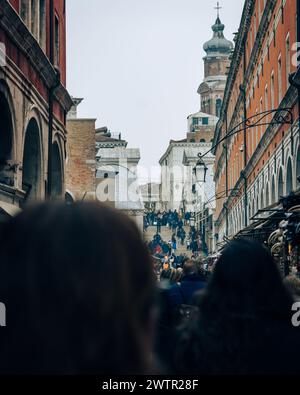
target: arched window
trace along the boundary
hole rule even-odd
[[[264,190],[261,191],[260,207],[262,210],[265,206],[264,199]]]
[[[201,139],[200,142],[201,143],[205,143],[207,141],[205,139]]]
[[[270,204],[270,195],[269,188],[269,184],[267,184],[266,189],[266,200],[265,204],[266,202],[266,206],[267,208]]]
[[[271,186],[271,204],[274,204],[275,203],[277,199],[276,198],[275,183],[275,179],[273,175]]]
[[[32,118],[28,125],[26,130],[24,147],[23,158],[23,168],[22,187],[25,192],[26,190],[26,202],[34,201],[40,198],[41,190],[41,158],[40,135],[39,126],[34,118]]]
[[[222,99],[218,98],[216,101],[216,115],[219,119],[221,115],[222,102]]]
[[[58,145],[55,141],[52,146],[52,167],[51,171],[52,175],[52,198],[55,199],[60,199],[62,195],[63,189],[63,166],[62,162],[59,147]]]
[[[255,207],[255,201],[253,197],[252,206],[252,216],[254,216],[256,212]]]
[[[211,112],[211,101],[209,98],[207,101],[207,113],[210,114]]]
[[[293,173],[291,159],[289,159],[288,162],[287,166],[286,181],[286,195],[289,195],[293,190]]]
[[[282,197],[283,197],[284,194],[284,190],[283,186],[284,188],[283,175],[282,168],[280,168],[278,180],[278,200]]]

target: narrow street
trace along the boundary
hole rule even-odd
[[[236,385],[236,377],[292,377],[300,374],[300,51],[300,0],[190,0],[186,2],[179,0],[0,0],[0,389],[6,378],[12,393],[32,390],[71,393],[127,392],[176,390],[203,391],[206,379],[210,386],[226,376]],[[64,383],[53,390],[55,379]]]

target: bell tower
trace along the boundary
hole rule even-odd
[[[219,12],[221,8],[218,1],[216,9],[217,9],[217,18],[214,25],[212,27],[213,35],[212,39],[205,43],[203,47],[206,54],[204,58],[204,80],[199,87],[198,92],[201,98],[201,111],[205,113],[219,117],[222,105],[223,97],[226,84],[227,74],[226,76],[227,70],[230,64],[230,55],[233,49],[233,43],[225,38],[224,33],[225,26],[221,23]]]

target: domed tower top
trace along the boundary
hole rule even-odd
[[[206,55],[204,58],[204,79],[198,89],[198,93],[201,99],[201,112],[213,115],[219,117],[221,109],[227,77],[228,69],[230,65],[230,56],[234,47],[233,43],[224,37],[224,29],[225,27],[220,20],[219,11],[221,8],[217,2],[217,18],[215,23],[212,27],[213,33],[213,38],[204,44],[204,48]]]
[[[233,49],[233,43],[225,38],[223,33],[225,28],[224,24],[222,24],[222,23],[219,16],[219,11],[221,8],[217,2],[217,7],[218,13],[216,21],[212,28],[214,34],[212,39],[205,43],[203,47],[208,56],[224,55],[228,56]]]

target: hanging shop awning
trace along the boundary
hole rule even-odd
[[[259,241],[266,240],[271,233],[277,228],[279,223],[286,218],[286,214],[283,209],[281,205],[277,205],[279,206],[263,209],[258,211],[252,218],[252,223],[248,227],[241,230],[234,238],[235,239],[242,237],[249,238]]]

